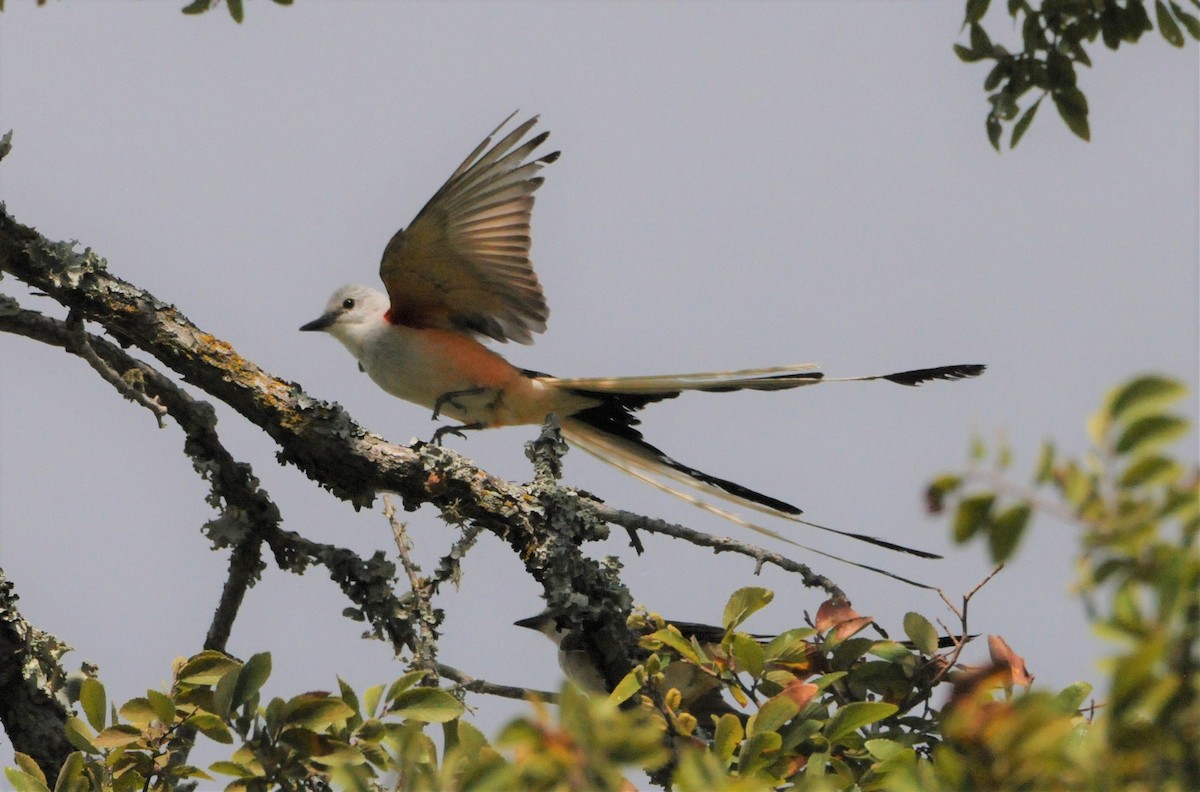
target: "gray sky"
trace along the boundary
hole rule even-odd
[[[547,168],[535,211],[533,256],[553,313],[534,347],[503,347],[515,364],[565,376],[622,375],[818,362],[833,377],[970,361],[990,364],[982,379],[905,389],[885,383],[842,384],[778,394],[695,395],[652,407],[645,415],[646,437],[686,463],[798,503],[814,521],[944,551],[946,561],[923,562],[805,532],[797,540],[919,577],[959,597],[988,571],[983,547],[952,548],[947,521],[923,515],[921,489],[935,473],[963,465],[971,432],[1009,437],[1022,481],[1044,437],[1075,453],[1087,446],[1083,423],[1110,386],[1140,371],[1163,371],[1197,387],[1197,45],[1174,51],[1154,35],[1114,55],[1097,44],[1081,83],[1091,102],[1092,143],[1075,140],[1047,104],[1017,151],[996,156],[983,135],[983,67],[962,65],[950,50],[961,24],[961,3],[573,4],[250,3],[240,28],[222,12],[184,18],[179,2],[10,4],[0,17],[0,128],[14,130],[14,150],[0,167],[0,197],[16,217],[55,239],[76,239],[108,258],[112,272],[179,306],[198,325],[316,397],[340,402],[366,427],[400,443],[433,432],[427,412],[378,391],[334,340],[296,332],[342,282],[376,284],[379,253],[482,137],[514,109],[538,114],[563,158]],[[210,553],[197,528],[212,516],[174,426],[160,432],[149,413],[122,400],[80,360],[21,338],[0,336],[0,549],[27,618],[77,647],[67,662],[98,661],[112,698],[125,699],[168,681],[172,657],[198,651],[224,578],[227,556]],[[400,675],[386,645],[359,640],[361,627],[339,617],[347,602],[319,570],[300,578],[271,569],[249,596],[229,647],[233,653],[275,652],[272,696],[332,687],[337,672],[359,689]],[[1102,678],[1094,662],[1104,653],[1068,592],[1077,538],[1072,526],[1038,518],[1016,560],[972,603],[972,630],[1003,635],[1047,687]],[[540,610],[539,590],[504,544],[487,536],[467,559],[463,587],[436,603],[447,610],[442,660],[493,681],[553,688],[560,677],[548,642],[509,623]],[[777,570],[752,579],[752,563],[652,537],[640,559],[618,537],[590,551],[621,556],[634,598],[676,619],[716,621],[729,594],[741,585],[768,585],[778,598],[747,626],[760,633],[796,625],[821,597]],[[218,404],[223,441],[261,477],[293,531],[367,551],[392,545],[380,511],[357,513],[273,459],[275,448],[261,432]],[[748,540],[756,539],[574,452],[565,479],[621,507]],[[797,551],[790,554],[842,583],[858,609],[897,633],[905,610],[950,620],[937,597]],[[494,473],[526,481],[528,426],[450,442]],[[430,564],[454,536],[429,509],[408,516],[420,556]],[[490,734],[523,705],[475,697],[477,723]],[[32,308],[63,313],[7,278],[0,288]],[[1181,448],[1195,459],[1195,432]]]

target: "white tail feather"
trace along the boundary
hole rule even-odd
[[[797,364],[775,367],[714,372],[606,378],[547,378],[557,388],[608,393],[632,394],[650,394],[668,391],[705,390],[729,388],[787,389],[820,382],[820,376],[815,373],[816,364]],[[801,375],[793,378],[789,375]]]

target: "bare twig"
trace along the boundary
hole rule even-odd
[[[417,635],[413,644],[414,664],[426,672],[423,684],[437,686],[437,627],[440,621],[431,604],[432,591],[427,581],[420,577],[418,568],[411,558],[409,540],[404,523],[396,519],[396,510],[389,496],[385,494],[383,498],[384,504],[384,514],[390,524],[402,565],[409,580],[416,611]]]
[[[939,596],[950,610],[960,621],[961,634],[955,638],[953,650],[931,680],[931,685],[935,685],[953,668],[971,636],[968,627],[968,614],[969,604],[972,598],[1005,567],[1002,562],[994,568],[978,583],[962,597],[961,609],[955,606],[941,589],[936,590]],[[939,623],[948,634],[953,635],[952,631],[939,621]]]
[[[558,694],[540,690],[492,683],[482,679],[472,677],[453,667],[438,662],[436,665],[437,673],[444,678],[455,682],[466,691],[486,694],[504,698],[523,700],[534,698],[550,703],[558,703]]]
[[[754,574],[758,575],[765,564],[770,563],[786,571],[799,574],[804,585],[822,589],[835,599],[845,599],[845,593],[829,579],[815,573],[807,566],[774,552],[729,538],[710,535],[679,525],[598,504],[595,509],[597,515],[606,521],[632,529],[671,536],[682,539],[698,546],[713,548],[715,553],[730,552],[753,558],[756,562]]]
[[[135,367],[128,368],[124,377],[118,373],[93,350],[84,327],[83,321],[78,311],[69,312],[66,324],[70,335],[69,349],[88,363],[103,379],[114,387],[122,396],[135,403],[143,405],[153,413],[160,429],[166,427],[163,418],[167,413],[167,409],[158,398],[150,396],[134,383],[141,381],[141,372]]]
[[[461,562],[465,555],[475,544],[482,530],[478,525],[469,524],[462,527],[462,535],[451,547],[449,551],[440,559],[434,573],[427,581],[433,594],[439,593],[441,583],[449,580],[457,587],[461,578]]]

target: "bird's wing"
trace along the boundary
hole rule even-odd
[[[384,251],[379,273],[390,297],[390,320],[397,324],[465,330],[501,341],[532,342],[532,333],[544,332],[549,312],[530,258],[530,221],[535,192],[544,179],[535,175],[543,165],[554,161],[560,152],[525,161],[548,136],[546,131],[522,143],[521,139],[536,123],[537,117],[527,120],[490,147],[493,138],[513,116],[509,117],[468,156],[408,226],[395,234]]]

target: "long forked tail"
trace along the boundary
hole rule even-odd
[[[801,365],[711,373],[620,378],[550,379],[555,386],[601,402],[561,420],[564,436],[580,448],[631,475],[738,524],[789,543],[797,544],[775,532],[754,524],[656,480],[655,476],[673,479],[699,491],[777,517],[881,547],[926,558],[940,558],[934,554],[864,534],[839,530],[800,519],[801,509],[789,503],[680,463],[644,440],[633,412],[648,404],[675,397],[685,390],[722,392],[745,389],[760,390],[783,390],[830,381],[860,381],[883,379],[905,385],[916,385],[934,379],[952,380],[979,375],[985,367],[973,363],[861,377],[827,379],[811,365]]]

